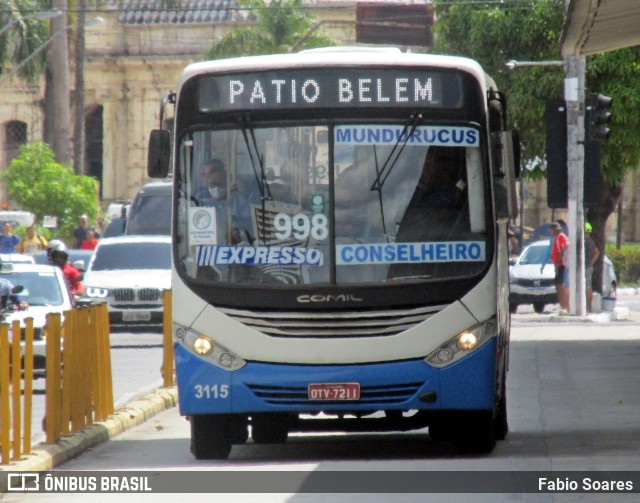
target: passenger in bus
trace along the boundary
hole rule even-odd
[[[219,159],[215,158],[211,158],[203,163],[200,169],[200,174],[203,184],[195,193],[195,198],[198,205],[203,206],[212,205],[216,200],[221,200],[226,199],[226,170],[223,162]]]
[[[419,243],[428,242],[463,241],[470,238],[470,223],[466,192],[465,173],[465,152],[463,148],[447,147],[430,147],[424,162],[423,169],[412,197],[399,223],[395,242]],[[446,263],[420,263],[394,264],[389,268],[388,279],[414,276],[426,277],[440,277],[464,274],[469,265],[462,263]]]
[[[212,167],[208,174],[205,187],[198,193],[198,206],[212,207],[216,208],[216,215],[218,238],[219,243],[238,245],[245,245],[253,242],[251,227],[250,203],[249,198],[255,198],[245,180],[238,179],[229,192],[227,188],[227,172],[222,162],[215,159]]]
[[[462,148],[440,147],[431,147],[427,154],[421,175],[408,208],[417,207],[452,209],[459,208],[463,202],[464,191],[467,185],[464,180],[465,168],[465,152]]]

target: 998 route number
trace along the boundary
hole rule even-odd
[[[225,384],[220,385],[216,384],[212,385],[202,385],[198,384],[194,386],[194,395],[196,399],[226,399],[229,395],[229,385]]]

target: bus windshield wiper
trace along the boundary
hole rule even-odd
[[[377,191],[378,195],[381,217],[383,234],[387,236],[383,204],[382,191],[383,186],[405,147],[409,139],[413,134],[419,123],[422,118],[422,114],[414,112],[410,116],[401,133],[380,170],[379,166],[377,152],[374,144],[374,156],[376,172],[376,177],[370,189],[372,191]],[[396,154],[396,150],[404,137],[404,142]]]
[[[264,156],[259,152],[255,136],[255,132],[249,116],[243,117],[241,129],[257,183],[260,190],[261,199],[264,203],[265,199],[272,200],[272,197],[269,185],[267,181],[264,165]],[[256,165],[256,158],[260,169],[260,173],[259,175]],[[247,129],[251,137],[251,142],[247,133]]]
[[[370,189],[372,191],[381,191],[383,186],[403,151],[406,145],[418,126],[422,118],[422,114],[415,112],[410,115],[408,120],[405,124],[402,131],[388,156],[380,170],[378,169],[376,160],[376,170],[379,172]],[[396,152],[402,140],[404,140],[398,151]]]
[[[260,191],[262,226],[258,225],[261,234],[260,239],[263,244],[266,243],[266,200],[273,200],[269,185],[266,178],[266,174],[264,164],[264,155],[261,154],[258,148],[254,128],[251,122],[250,116],[247,115],[242,121],[241,128],[244,140],[246,145],[253,170]],[[256,165],[256,158],[260,169],[259,175]],[[251,137],[251,142],[246,131],[248,130]]]

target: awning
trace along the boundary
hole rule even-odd
[[[563,56],[579,55],[586,56],[622,48],[640,45],[640,0],[570,0],[561,38],[561,48]]]

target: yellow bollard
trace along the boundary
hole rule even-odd
[[[48,313],[46,324],[48,328],[47,333],[46,356],[46,398],[45,413],[46,439],[47,443],[54,443],[60,439],[61,394],[61,343],[60,339],[61,333],[61,315],[58,313]]]
[[[165,290],[163,296],[163,358],[162,371],[163,383],[166,388],[175,384],[174,375],[174,352],[172,336],[172,294],[171,290]]]
[[[21,458],[21,363],[21,327],[19,321],[13,321],[11,325],[12,335],[12,381],[11,385],[12,395],[12,406],[13,458]]]
[[[90,336],[91,372],[91,394],[92,400],[89,404],[89,423],[95,421],[99,415],[101,405],[100,386],[101,377],[100,352],[99,329],[97,321],[97,315],[96,306],[92,306],[87,309],[86,315],[90,328]]]
[[[94,341],[92,350],[93,352],[92,385],[93,407],[94,421],[100,421],[102,417],[102,394],[101,389],[103,378],[102,374],[100,338],[100,328],[98,324],[98,315],[97,306],[91,305],[88,310]]]
[[[33,347],[34,335],[33,318],[29,317],[25,319],[25,339],[24,362],[24,381],[23,410],[24,414],[23,418],[23,442],[22,449],[24,454],[31,454],[31,439],[33,392]]]
[[[111,376],[109,363],[110,361],[109,355],[110,349],[108,319],[105,327],[103,312],[103,308],[104,304],[93,306],[92,313],[96,327],[97,335],[97,369],[96,374],[98,387],[98,391],[96,399],[96,420],[101,421],[106,420],[110,413],[109,402],[110,384]]]
[[[80,338],[80,346],[84,356],[81,367],[82,374],[81,379],[82,387],[81,394],[82,410],[80,411],[82,420],[82,427],[92,423],[92,400],[94,359],[93,348],[95,338],[94,327],[90,326],[89,307],[84,307],[79,309],[78,318],[78,324],[84,332],[84,336]]]
[[[105,349],[104,354],[105,399],[106,416],[114,414],[114,405],[113,392],[112,373],[110,345],[110,326],[109,321],[108,308],[106,303],[99,304],[99,323],[102,328],[103,344]]]
[[[10,347],[8,337],[9,325],[4,322],[0,324],[0,444],[2,464],[8,464],[10,460],[11,439],[10,434],[11,422],[10,415],[10,390],[9,386],[10,380],[10,373],[9,369],[10,363]]]
[[[72,320],[71,340],[73,344],[72,350],[71,371],[70,373],[73,377],[72,389],[73,401],[71,409],[71,432],[77,432],[83,428],[85,421],[85,413],[86,373],[85,369],[89,364],[90,355],[87,354],[85,349],[86,343],[85,338],[88,337],[88,330],[83,319],[82,308],[75,308],[65,314],[65,318]]]
[[[70,433],[70,424],[73,424],[75,408],[77,403],[77,396],[75,392],[77,385],[78,375],[77,366],[78,354],[76,348],[74,324],[75,318],[75,309],[65,311],[61,335],[64,342],[64,347],[62,357],[62,398],[61,421],[61,434],[66,435]]]

